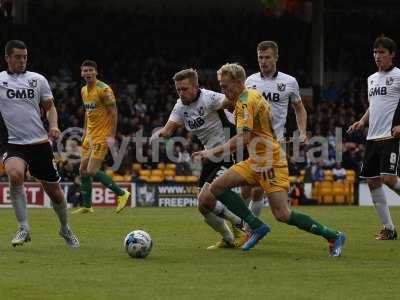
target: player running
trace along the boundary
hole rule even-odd
[[[218,69],[218,78],[222,90],[225,95],[235,106],[235,120],[238,133],[226,142],[213,148],[193,153],[194,158],[199,157],[205,160],[223,153],[228,149],[232,152],[236,151],[237,145],[242,143],[247,146],[249,155],[248,159],[234,165],[211,183],[206,183],[200,192],[199,201],[202,205],[201,209],[205,212],[213,211],[217,200],[225,204],[229,210],[244,220],[250,227],[252,231],[247,242],[241,248],[246,251],[251,249],[261,239],[270,232],[270,228],[254,215],[246,206],[240,196],[229,189],[234,187],[246,185],[260,185],[267,194],[272,213],[277,220],[314,234],[323,236],[329,243],[329,254],[333,257],[340,256],[345,242],[345,235],[339,231],[333,230],[317,222],[307,215],[290,209],[288,205],[288,198],[289,178],[286,157],[274,135],[270,115],[271,110],[270,106],[256,90],[249,90],[244,85],[246,77],[244,68],[237,64],[227,64]]]
[[[245,83],[246,88],[257,90],[269,103],[271,107],[271,120],[273,129],[277,139],[280,143],[284,141],[284,133],[289,103],[293,107],[295,112],[299,131],[299,142],[304,143],[307,138],[306,133],[307,113],[301,100],[297,80],[293,77],[277,70],[278,52],[278,46],[276,42],[272,41],[261,41],[257,47],[257,55],[260,72],[254,74],[248,77]],[[242,187],[242,196],[248,203],[247,199],[251,199],[249,205],[249,209],[259,218],[263,204],[262,198],[264,193],[261,187],[248,187]]]
[[[82,158],[80,166],[81,184],[81,189],[83,200],[82,207],[74,211],[73,214],[80,213],[93,213],[92,202],[92,179],[96,180],[102,183],[106,187],[112,190],[117,196],[117,205],[116,212],[118,213],[125,207],[130,196],[130,192],[122,189],[106,174],[100,170],[100,168],[108,152],[108,149],[114,145],[117,126],[117,113],[116,100],[112,89],[105,83],[97,79],[98,71],[96,62],[89,60],[85,60],[81,66],[81,74],[87,84],[81,90],[81,95],[86,112],[85,113],[84,131],[82,139]]]
[[[22,245],[27,242],[31,241],[30,232],[27,215],[26,196],[24,189],[24,181],[26,170],[40,182],[50,199],[61,226],[59,234],[71,248],[79,248],[79,241],[69,227],[66,201],[59,184],[60,177],[55,166],[53,152],[48,138],[56,140],[60,133],[58,126],[57,114],[52,93],[46,78],[40,74],[26,70],[28,54],[27,48],[24,42],[17,40],[9,40],[5,47],[5,59],[7,63],[7,71],[0,72],[0,138],[3,148],[3,161],[9,181],[10,197],[19,226],[17,233],[11,242],[12,246]],[[46,116],[49,123],[49,132],[47,133],[41,120],[40,105],[46,110]]]
[[[158,138],[168,138],[176,131],[178,127],[183,126],[198,137],[204,145],[205,149],[209,149],[221,144],[227,140],[224,129],[230,127],[228,119],[229,116],[233,120],[232,114],[223,110],[225,95],[204,89],[199,88],[197,71],[191,69],[185,69],[175,74],[173,78],[177,92],[180,97],[175,105],[165,126],[153,134],[149,142],[151,142]],[[236,226],[241,225],[241,219],[234,215],[221,203],[217,202],[213,210],[206,212],[200,209],[200,211],[203,215],[206,223],[222,235],[222,239],[206,249],[231,248],[239,248],[245,241],[246,237]],[[211,182],[232,165],[231,159],[228,154],[228,161],[224,161],[224,157],[217,161],[205,160],[202,165],[202,170],[198,185],[200,188],[207,182]],[[232,232],[223,219],[228,219],[233,225]],[[199,208],[203,207],[199,203]]]

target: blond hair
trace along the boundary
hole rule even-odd
[[[246,79],[246,74],[244,69],[240,64],[236,63],[228,63],[224,65],[217,71],[217,75],[220,76],[225,75],[229,75],[231,79],[235,80],[239,80],[240,82],[244,84]]]

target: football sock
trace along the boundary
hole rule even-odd
[[[233,243],[234,239],[233,233],[231,231],[222,218],[216,216],[214,213],[210,212],[203,216],[205,217],[204,218],[205,222],[217,232],[219,232],[222,236],[225,241]]]
[[[330,229],[330,228],[317,222],[314,220],[309,216],[296,211],[292,211],[288,221],[287,224],[296,226],[298,228],[311,233],[317,235],[323,236],[325,239],[329,240],[333,240],[337,237],[338,231]]]
[[[67,233],[69,228],[68,224],[68,220],[67,207],[65,199],[62,199],[64,200],[60,203],[57,203],[53,201],[52,200],[52,205],[55,212],[60,222],[61,227],[61,231],[64,233]]]
[[[106,187],[110,189],[119,196],[123,195],[124,194],[124,190],[121,189],[112,179],[112,178],[103,172],[102,171],[98,171],[93,178],[94,179],[100,182]]]
[[[213,210],[213,213],[218,216],[229,221],[230,221],[231,224],[236,225],[240,225],[241,223],[241,219],[230,211],[228,210],[226,206],[219,201],[217,201],[215,206]]]
[[[260,216],[262,208],[264,204],[263,200],[259,201],[255,201],[251,200],[249,206],[249,208],[254,215],[258,217]]]
[[[82,206],[85,207],[90,208],[92,205],[92,178],[89,176],[82,176],[81,179],[81,189],[82,199],[83,201]]]
[[[249,225],[252,230],[259,228],[264,223],[256,217],[248,208],[238,194],[230,190],[226,190],[217,196],[216,198],[221,202],[233,213],[245,221]]]
[[[377,213],[381,222],[386,229],[393,230],[394,226],[390,213],[386,198],[385,193],[382,186],[381,187],[371,190],[371,196]]]
[[[29,230],[29,227],[27,219],[27,211],[26,196],[23,185],[19,186],[14,186],[10,185],[10,196],[13,208],[18,222],[20,227]]]

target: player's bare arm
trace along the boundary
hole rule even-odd
[[[115,141],[117,127],[118,117],[118,112],[115,100],[113,93],[110,91],[106,93],[105,93],[103,97],[103,103],[106,103],[107,111],[109,117],[111,121],[110,135],[107,139],[107,141],[109,145],[113,145]]]
[[[368,123],[369,117],[369,109],[368,109],[360,120],[354,123],[348,128],[347,132],[348,134],[362,130],[367,123]]]
[[[114,103],[114,104],[107,106],[107,110],[109,117],[111,120],[111,125],[110,136],[108,137],[109,141],[108,142],[113,144],[116,136],[117,123],[118,119],[118,113],[117,108],[115,102]]]
[[[302,143],[306,142],[307,138],[306,126],[307,124],[307,113],[305,108],[301,100],[300,101],[296,101],[292,103],[292,106],[295,111],[296,116],[297,124],[300,134],[299,139],[301,143]]]
[[[49,137],[55,140],[59,137],[60,133],[60,131],[58,127],[58,118],[56,109],[54,103],[54,99],[52,98],[43,99],[41,103],[46,111],[46,117],[49,123]]]
[[[87,112],[85,111],[84,123],[83,128],[82,142],[83,142],[86,136],[87,124]]]
[[[234,110],[235,106],[235,101],[233,101],[229,99],[226,97],[225,97],[222,103],[222,108],[227,109],[227,110],[232,112]]]
[[[165,125],[164,127],[160,129],[155,131],[152,135],[149,142],[151,143],[152,142],[156,139],[161,138],[169,138],[181,125],[173,121],[169,120]]]
[[[192,154],[192,159],[200,158],[201,159],[207,159],[218,156],[222,154],[226,151],[230,153],[236,152],[239,147],[239,146],[244,147],[248,145],[251,140],[252,135],[250,131],[246,130],[245,130],[240,133],[237,134],[231,138],[226,142],[225,143],[211,149],[199,151]]]

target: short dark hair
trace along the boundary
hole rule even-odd
[[[263,41],[259,43],[257,47],[257,51],[264,51],[268,49],[272,49],[277,56],[278,54],[279,48],[277,43],[274,41]]]
[[[95,61],[91,60],[84,60],[81,65],[81,67],[93,67],[97,72],[98,66],[97,68],[97,63]]]
[[[373,46],[374,49],[381,47],[388,50],[390,52],[388,53],[392,53],[395,52],[397,47],[395,42],[391,39],[387,37],[383,36],[381,36],[375,39]]]
[[[5,55],[9,56],[10,55],[12,54],[14,48],[21,49],[27,49],[27,47],[25,43],[23,41],[19,40],[10,40],[6,43],[5,48]]]
[[[198,75],[196,70],[191,68],[189,69],[185,69],[178,72],[173,76],[173,80],[176,82],[177,81],[181,81],[185,79],[189,79],[189,81],[193,84],[198,85]]]

